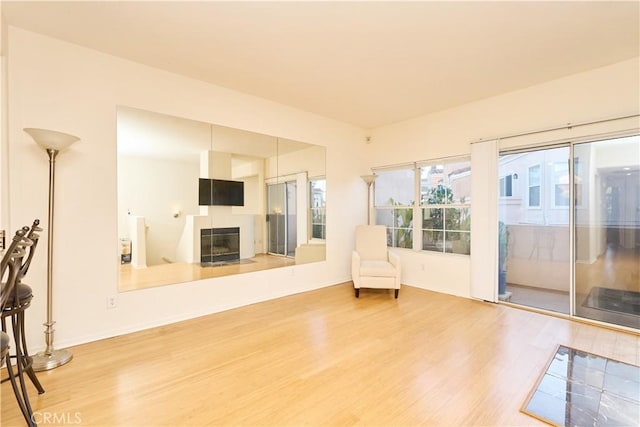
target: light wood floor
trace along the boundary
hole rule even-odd
[[[500,305],[469,300],[404,286],[397,301],[388,290],[363,290],[359,299],[354,298],[351,282],[72,348],[74,359],[70,364],[38,374],[48,393],[38,396],[30,385],[32,403],[38,414],[78,415],[83,425],[115,426],[252,425],[544,425],[518,411],[559,343],[633,364],[640,364],[640,336],[634,335]],[[2,426],[21,425],[22,420],[8,383],[2,385]]]
[[[119,291],[122,292],[198,280],[264,270],[292,265],[295,265],[295,259],[286,257],[263,254],[257,254],[246,263],[218,266],[202,267],[198,264],[180,262],[157,265],[139,269],[133,268],[131,264],[120,265],[119,274]]]
[[[630,249],[625,249],[609,245],[604,253],[592,264],[576,264],[576,291],[578,296],[586,298],[593,287],[602,287],[629,291],[640,292],[640,248]]]
[[[507,284],[506,290],[512,294],[508,302],[542,309],[560,313],[568,314],[570,310],[570,297],[569,292],[565,292],[548,289],[518,285]]]

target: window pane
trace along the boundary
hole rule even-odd
[[[463,162],[447,163],[440,165],[431,165],[420,168],[421,189],[421,204],[437,204],[468,203],[470,200],[471,189],[470,180],[471,176],[470,165],[470,161],[461,161]]]
[[[312,222],[315,223],[320,223],[324,224],[325,222],[325,209],[323,208],[315,208],[313,209],[312,210]]]
[[[388,227],[393,227],[394,223],[393,218],[393,209],[375,209],[376,216],[375,223],[379,225],[384,225]]]
[[[319,239],[326,239],[325,229],[326,219],[325,208],[313,208],[311,212],[312,214],[312,238]]]
[[[313,179],[309,181],[310,200],[311,228],[311,237],[314,239],[326,239],[326,179]]]
[[[412,233],[412,229],[403,228],[394,230],[395,236],[395,243],[394,247],[407,248],[411,249],[413,246]]]
[[[443,231],[439,231],[423,230],[423,250],[441,252],[443,251]]]
[[[442,230],[444,224],[443,217],[444,209],[440,208],[425,208],[427,209],[422,209],[423,213],[422,226],[423,229],[436,230]]]
[[[509,175],[505,177],[505,196],[510,197],[512,196],[512,175]]]
[[[420,204],[445,204],[447,197],[447,193],[444,178],[444,165],[433,165],[420,168],[421,197]]]
[[[411,228],[413,224],[413,208],[408,208],[404,209],[393,209],[394,215],[394,226],[401,228]]]
[[[555,162],[553,165],[553,177],[552,177],[554,185],[554,202],[555,206],[569,206],[569,168],[567,162]]]
[[[459,254],[470,255],[470,233],[466,232],[457,232],[446,231],[446,242],[445,244],[448,252]]]
[[[536,165],[536,166],[529,167],[529,186],[539,186],[540,184],[540,165]]]
[[[575,308],[577,316],[640,329],[640,314],[638,302],[640,285],[640,135],[574,145],[574,155],[580,167],[574,167],[576,186],[580,185],[582,196],[581,204],[577,203],[574,215],[575,251]]]
[[[535,207],[540,206],[540,188],[541,187],[538,186],[534,187],[530,187],[529,190],[529,206]]]
[[[311,207],[326,207],[326,179],[320,179],[316,180],[310,180],[311,202]]]
[[[412,204],[414,200],[414,169],[403,169],[399,170],[378,172],[375,184],[375,206],[391,206],[398,205],[407,206]]]
[[[470,208],[446,208],[445,211],[445,218],[446,230],[461,230],[470,231]]]
[[[325,226],[320,224],[316,224],[312,226],[312,238],[321,239],[326,239],[325,228]]]
[[[400,208],[398,209],[376,209],[376,223],[387,227],[388,239],[388,246],[394,247],[409,248],[413,248],[413,238],[412,234],[413,222],[413,208]]]
[[[431,187],[426,191],[423,191],[421,195],[421,205],[437,205],[453,203],[453,193],[447,187],[442,184],[438,184],[438,185]]]
[[[557,209],[553,202],[555,197],[555,186],[553,181],[554,165],[566,165],[569,159],[570,150],[568,146],[561,147],[534,149],[530,151],[501,155],[499,159],[499,176],[512,175],[513,194],[518,195],[523,194],[523,199],[517,198],[499,200],[498,251],[498,275],[497,286],[500,299],[523,305],[565,313],[569,313],[570,248],[569,215],[568,209]],[[516,180],[516,176],[525,178]]]
[[[569,184],[555,184],[555,206],[569,206],[569,199],[570,201],[569,192]]]
[[[471,195],[471,166],[470,161],[462,161],[464,162],[448,163],[444,165],[445,184],[448,186],[448,192],[451,193],[449,198],[452,203],[469,203]]]
[[[540,165],[528,167],[529,178],[528,187],[529,187],[528,196],[528,203],[530,207],[540,207],[540,193],[541,171],[540,173],[541,168]]]

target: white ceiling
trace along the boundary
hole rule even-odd
[[[508,2],[415,2],[258,1],[254,2],[175,1],[27,2],[3,1],[2,10],[8,23],[142,63],[268,99],[366,128],[377,127],[639,56],[639,2],[512,1]]]

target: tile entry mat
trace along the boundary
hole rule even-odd
[[[553,425],[564,426],[640,426],[640,367],[632,365],[560,345],[522,408],[522,412]]]

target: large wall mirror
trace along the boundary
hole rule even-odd
[[[326,204],[325,147],[127,107],[117,107],[119,261],[119,291],[125,291],[325,260],[326,254]]]

